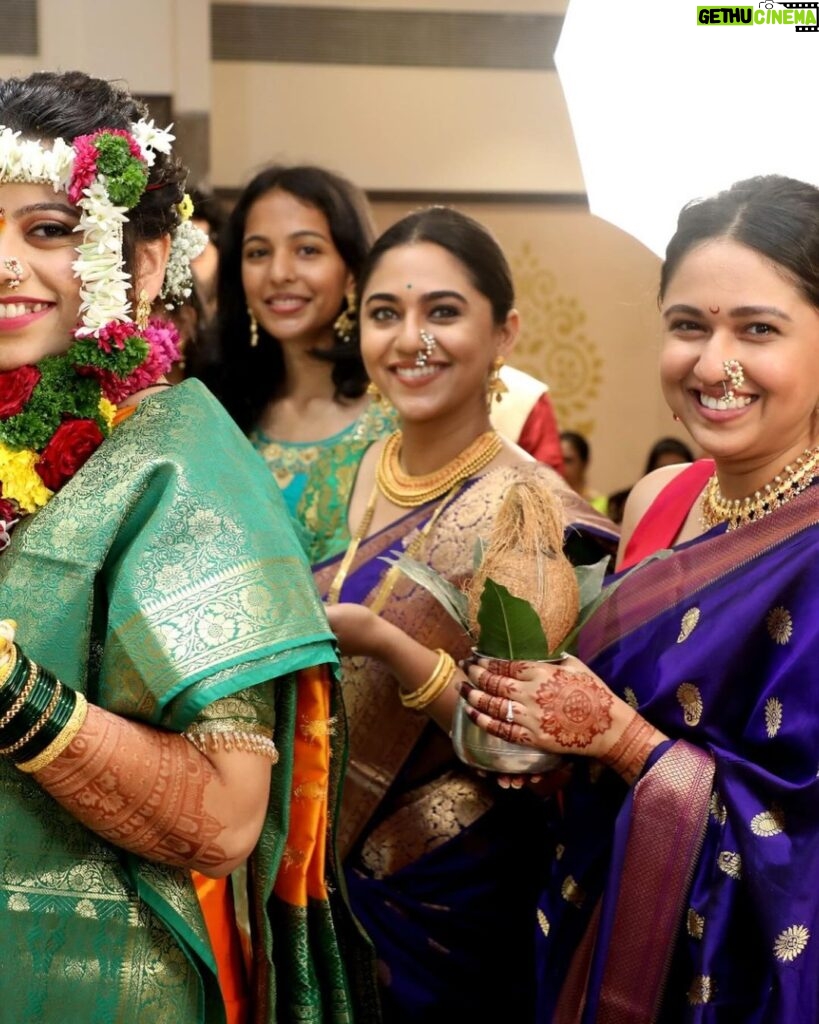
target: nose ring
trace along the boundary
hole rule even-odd
[[[12,257],[4,260],[3,264],[4,267],[12,276],[6,283],[10,290],[16,290],[22,282],[23,267],[18,259]]]
[[[418,351],[415,362],[415,366],[420,368],[426,366],[431,355],[437,344],[437,340],[434,335],[421,328],[419,334],[424,348]]]
[[[728,401],[733,400],[736,396],[736,390],[740,388],[744,382],[745,378],[744,369],[741,363],[736,359],[723,360],[723,367],[726,379],[722,381],[724,393],[724,399]]]

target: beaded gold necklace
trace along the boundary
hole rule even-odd
[[[701,524],[707,530],[722,522],[727,522],[727,529],[733,530],[764,517],[788,502],[804,491],[812,483],[819,467],[819,448],[808,448],[791,464],[786,465],[783,471],[761,489],[743,499],[727,499],[721,494],[717,474],[712,475],[707,484],[701,502]]]
[[[386,440],[376,471],[376,480],[380,492],[394,504],[404,508],[417,507],[446,494],[455,484],[468,478],[487,466],[502,448],[501,439],[495,431],[488,431],[478,436],[473,442],[446,465],[431,473],[417,476],[412,476],[404,471],[400,464],[400,454],[402,439],[401,431],[396,431]]]
[[[376,482],[359,525],[349,544],[338,570],[328,590],[326,601],[331,604],[338,602],[342,587],[352,565],[361,542],[369,531],[379,492],[401,508],[417,507],[437,498],[443,498],[406,553],[413,557],[419,555],[433,526],[445,508],[467,480],[489,464],[502,448],[502,442],[497,432],[489,431],[482,434],[449,463],[432,473],[419,476],[410,476],[400,466],[401,431],[396,431],[385,441],[376,470]],[[397,579],[398,569],[393,565],[384,578],[371,607],[377,614],[382,609]]]

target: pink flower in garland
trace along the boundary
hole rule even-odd
[[[93,135],[85,135],[74,138],[73,147],[76,153],[74,161],[72,175],[67,194],[70,202],[76,204],[82,199],[84,190],[92,184],[97,175],[97,161],[98,155]]]
[[[118,376],[109,370],[95,367],[83,368],[82,372],[92,374],[99,380],[104,397],[115,404],[119,404],[127,397],[153,384],[168,371],[180,357],[179,342],[179,334],[175,326],[169,322],[153,319],[140,334],[149,343],[149,355],[134,371],[124,378]]]
[[[122,350],[130,338],[136,333],[133,324],[116,321],[110,321],[97,332],[97,342],[101,351],[109,353],[115,348]]]

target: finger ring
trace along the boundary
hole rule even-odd
[[[514,723],[514,710],[513,703],[511,699],[509,699],[507,708],[506,717],[506,723]]]

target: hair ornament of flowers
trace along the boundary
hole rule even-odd
[[[71,347],[64,354],[47,357],[37,364],[0,373],[0,552],[10,543],[10,530],[24,516],[38,511],[71,478],[110,433],[115,420],[116,404],[156,382],[179,357],[179,336],[173,324],[154,318],[140,329],[131,317],[130,278],[124,267],[123,226],[145,192],[157,153],[170,154],[173,135],[147,119],[132,124],[129,130],[105,129],[75,138],[71,144],[60,138],[45,143],[20,137],[20,133],[0,125],[0,182],[51,184],[55,192],[64,191],[81,212],[77,231],[83,233],[72,268],[80,280],[80,319]],[[191,269],[182,265],[204,248],[187,228],[171,245],[170,280],[162,297],[189,295]]]
[[[185,193],[182,200],[177,206],[177,211],[180,217],[180,224],[173,233],[168,261],[160,296],[166,303],[166,308],[173,309],[175,305],[186,300],[192,292],[193,282],[191,271],[191,262],[204,251],[209,237],[191,221],[194,210],[194,205],[189,194]]]

